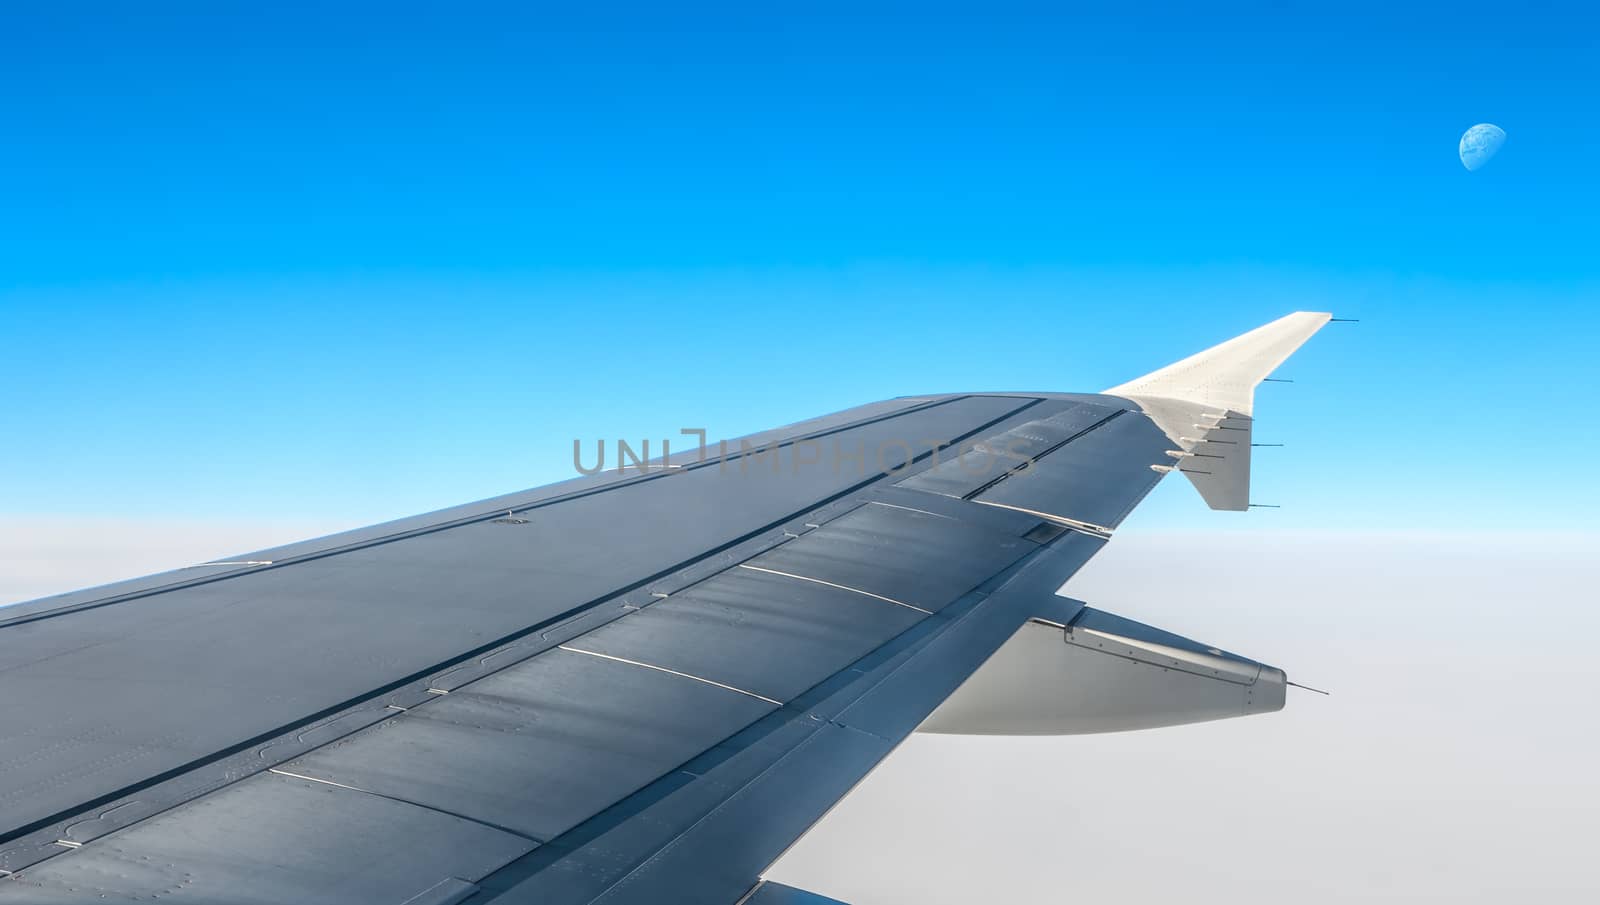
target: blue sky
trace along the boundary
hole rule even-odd
[[[1241,516],[1208,513],[1188,489],[1171,481],[1129,526],[1475,529],[1586,529],[1600,494],[1583,468],[1600,435],[1594,412],[1600,288],[1599,22],[1581,5],[1394,8],[1280,4],[1231,12],[1143,7],[1135,14],[1010,5],[808,6],[804,17],[749,5],[565,10],[524,7],[197,5],[7,7],[0,24],[0,514],[162,515],[377,520],[569,477],[573,437],[660,437],[694,425],[728,437],[891,395],[982,389],[1099,390],[1295,309],[1330,310],[1363,323],[1326,329],[1258,397],[1259,437],[1291,444],[1258,456],[1257,498],[1287,508]],[[1510,133],[1501,155],[1474,174],[1454,158],[1459,133],[1486,120]]]

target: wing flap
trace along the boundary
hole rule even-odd
[[[567,643],[572,648],[642,663],[706,679],[783,703],[793,698],[919,622],[927,614],[883,599],[819,582],[745,568],[734,568]]]
[[[486,896],[495,903],[538,905],[659,905],[668,889],[671,901],[736,903],[749,892],[756,877],[848,791],[1032,614],[1068,621],[1081,605],[1050,593],[1105,541],[1070,531],[1028,560],[923,621],[897,639],[662,780],[483,881]]]
[[[513,665],[282,766],[281,770],[468,817],[546,842],[668,772],[774,709],[772,704],[682,676],[556,648]]]
[[[958,520],[903,507],[872,503],[755,557],[747,565],[841,586],[885,598],[934,613],[1032,549],[1032,544]]]

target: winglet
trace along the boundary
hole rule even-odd
[[[1241,511],[1249,508],[1249,474],[1254,388],[1333,317],[1328,313],[1298,311],[1139,378],[1103,391],[1136,402],[1179,447],[1171,452],[1177,470],[1182,471],[1213,509]]]

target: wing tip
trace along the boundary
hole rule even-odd
[[[1204,456],[1207,467],[1203,472],[1180,468],[1211,508],[1226,511],[1247,511],[1250,485],[1250,444],[1253,426],[1254,389],[1319,330],[1334,319],[1330,312],[1296,311],[1160,369],[1105,391],[1135,403],[1187,454]]]

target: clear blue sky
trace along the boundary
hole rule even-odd
[[[1331,310],[1364,323],[1325,330],[1258,399],[1261,438],[1291,445],[1260,452],[1257,497],[1288,508],[1243,517],[1206,512],[1185,486],[1165,487],[1137,524],[1457,529],[1588,528],[1600,495],[1585,465],[1599,444],[1600,22],[1583,4],[1413,7],[1326,5],[1076,12],[1053,6],[826,5],[612,6],[584,15],[551,5],[8,5],[0,27],[0,512],[379,519],[569,477],[572,437],[659,437],[693,425],[727,437],[887,396],[969,389],[1099,390],[1294,309]],[[1501,155],[1473,174],[1455,160],[1459,133],[1487,120],[1510,134]]]

